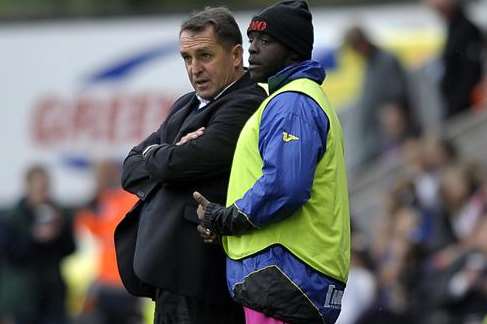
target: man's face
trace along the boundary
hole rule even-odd
[[[43,172],[35,172],[27,181],[27,196],[29,201],[34,204],[38,204],[43,203],[47,201],[49,196],[49,180],[48,175]]]
[[[289,60],[291,54],[290,50],[268,34],[260,32],[250,32],[248,36],[250,45],[249,50],[249,71],[252,79],[257,82],[267,82],[268,78],[274,75],[290,63]]]
[[[211,99],[227,86],[238,78],[242,60],[242,50],[241,45],[236,45],[232,47],[219,43],[213,27],[210,25],[202,31],[196,32],[188,30],[183,30],[180,34],[180,51],[181,55],[184,60],[189,79],[194,89],[199,96],[205,99]]]

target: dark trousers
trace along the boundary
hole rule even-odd
[[[154,320],[154,324],[244,324],[245,320],[242,306],[236,303],[226,304],[211,304],[193,297],[182,296],[176,295],[166,291],[158,291],[156,301],[156,306]]]

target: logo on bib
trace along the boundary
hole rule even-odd
[[[335,285],[329,285],[324,306],[325,308],[340,309],[341,309],[341,303],[344,291],[340,289],[337,289]]]
[[[288,133],[287,132],[283,132],[283,141],[286,142],[296,141],[299,140],[299,137],[296,136]]]

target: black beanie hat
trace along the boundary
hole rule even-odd
[[[312,21],[312,16],[306,2],[301,0],[285,0],[262,10],[259,14],[253,17],[247,30],[247,34],[253,31],[264,32],[268,34],[280,42],[296,52],[304,59],[310,59],[313,47],[314,37]]]

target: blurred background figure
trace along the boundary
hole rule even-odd
[[[346,32],[344,42],[349,47],[365,61],[365,73],[359,96],[356,103],[356,112],[359,116],[357,125],[359,129],[357,133],[361,149],[358,160],[359,164],[366,164],[383,152],[392,150],[417,131],[417,127],[410,104],[408,78],[405,70],[397,57],[393,54],[376,45],[361,26],[353,26]]]
[[[456,162],[458,158],[458,154],[457,149],[454,144],[450,141],[435,135],[424,136],[421,140],[421,148],[418,156],[419,160],[418,167],[412,174],[415,178],[415,186],[419,201],[423,208],[430,209],[438,209],[441,204],[439,194],[439,185],[441,172],[448,166]]]
[[[487,32],[484,32],[483,43],[483,61],[482,65],[484,74],[480,82],[474,90],[473,95],[473,99],[474,109],[477,111],[482,111],[487,109],[487,76],[485,72],[487,69]]]
[[[5,216],[2,212],[0,215],[0,287],[4,281],[6,262],[7,264],[7,252],[9,245],[10,240],[8,227],[5,221]],[[12,324],[12,320],[11,316],[10,311],[7,310],[8,306],[6,306],[4,300],[4,296],[5,292],[0,288],[0,324]]]
[[[387,102],[379,107],[378,116],[380,135],[378,143],[380,153],[388,158],[396,159],[399,157],[403,144],[408,140],[416,138],[419,133],[419,129],[415,121],[413,121],[412,112],[397,102]]]
[[[117,266],[114,244],[114,231],[117,224],[137,201],[137,197],[123,190],[120,184],[120,162],[105,160],[96,164],[95,168],[96,178],[96,191],[91,201],[76,214],[76,228],[80,231],[87,231],[95,238],[98,248],[98,254],[96,278],[88,290],[81,313],[78,318],[76,324],[136,324],[142,322],[141,301],[128,293],[122,285]]]
[[[345,290],[342,302],[342,310],[336,323],[339,324],[355,324],[372,306],[376,299],[377,285],[377,281],[374,274],[373,263],[370,253],[370,244],[368,238],[363,233],[357,232],[352,225],[351,266],[347,286]]]
[[[50,178],[46,169],[39,165],[34,165],[28,169],[25,175],[25,194],[16,205],[8,214],[5,220],[8,241],[3,243],[6,262],[2,266],[0,280],[0,315],[9,318],[16,324],[63,324],[68,322],[65,304],[66,298],[66,286],[60,270],[60,264],[63,259],[75,250],[70,217],[50,198]]]
[[[483,37],[480,29],[467,17],[464,6],[467,0],[424,0],[426,4],[434,9],[445,20],[447,27],[447,35],[441,59],[442,63],[442,74],[440,82],[440,89],[445,105],[444,117],[448,119],[465,111],[472,107],[474,91],[475,87],[479,84],[483,74],[483,60],[482,56],[483,44]]]
[[[414,311],[418,302],[415,284],[418,280],[419,274],[417,270],[420,260],[419,248],[423,245],[429,234],[429,225],[418,204],[413,182],[408,177],[397,181],[386,195],[385,204],[385,213],[381,218],[375,231],[372,241],[371,253],[377,280],[377,297],[373,307],[360,319],[359,323],[410,323],[417,322],[417,315]]]

